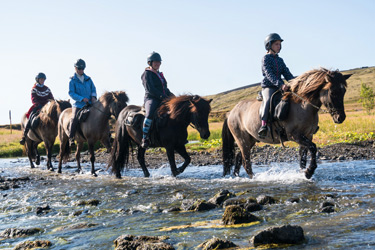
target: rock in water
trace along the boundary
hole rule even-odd
[[[251,240],[255,248],[256,247],[261,245],[270,244],[297,244],[301,243],[305,240],[304,235],[304,233],[302,227],[298,226],[288,225],[283,225],[285,226],[277,227],[271,227],[259,233],[255,236]]]

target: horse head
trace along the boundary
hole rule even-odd
[[[338,71],[329,71],[325,77],[326,85],[322,89],[320,93],[320,100],[324,106],[328,109],[328,111],[333,119],[334,122],[340,124],[345,120],[346,116],[344,108],[344,96],[346,92],[347,83],[346,80],[352,75],[343,75]]]
[[[115,116],[116,120],[117,119],[122,109],[126,107],[129,100],[128,96],[127,95],[124,91],[115,91],[113,92],[106,92],[100,99],[104,98],[109,108],[110,113]]]
[[[198,131],[200,133],[200,137],[203,139],[207,139],[210,135],[210,133],[208,121],[208,117],[211,110],[210,104],[212,100],[213,99],[207,100],[197,95],[193,95],[190,101],[191,118],[191,122]]]

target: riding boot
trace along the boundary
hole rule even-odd
[[[152,122],[152,120],[147,118],[145,118],[143,125],[143,135],[141,147],[145,148],[146,150],[150,145],[149,132]]]
[[[31,122],[30,119],[29,119],[24,130],[24,132],[22,138],[19,142],[22,146],[23,145],[25,144],[27,135],[31,126]]]
[[[264,139],[267,135],[268,130],[267,125],[263,125],[263,127],[262,125],[258,132],[258,136],[262,139]]]

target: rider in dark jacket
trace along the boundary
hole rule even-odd
[[[35,78],[36,82],[32,88],[31,93],[31,99],[33,104],[30,108],[26,115],[28,119],[28,121],[25,127],[23,135],[21,141],[20,139],[20,144],[23,145],[25,144],[27,135],[29,130],[31,127],[31,122],[33,115],[40,111],[43,106],[48,103],[52,98],[52,100],[54,99],[53,95],[51,91],[44,83],[46,79],[46,75],[44,73],[40,72]]]
[[[144,88],[145,88],[144,105],[146,112],[145,119],[143,125],[143,132],[142,147],[145,148],[149,147],[150,143],[149,138],[149,130],[151,126],[156,109],[159,107],[162,101],[169,97],[174,96],[170,91],[167,86],[167,82],[162,72],[158,72],[162,61],[160,54],[153,52],[147,57],[147,62],[149,66],[145,70],[141,77]]]
[[[265,138],[267,134],[267,124],[268,116],[270,105],[270,99],[273,93],[280,89],[286,92],[289,88],[289,86],[284,84],[284,82],[281,77],[283,75],[286,80],[288,81],[294,78],[287,67],[282,58],[277,55],[281,49],[281,43],[283,40],[279,35],[275,33],[270,33],[266,38],[264,43],[267,53],[262,60],[262,73],[264,77],[261,83],[262,89],[262,93],[264,104],[263,109],[261,113],[262,121],[262,126],[258,132],[259,138]]]

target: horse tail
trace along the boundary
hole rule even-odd
[[[234,162],[235,155],[234,138],[230,130],[229,130],[227,118],[226,118],[223,124],[222,131],[222,146],[223,166],[223,176],[230,174],[231,167],[233,166]]]
[[[127,165],[129,158],[129,148],[131,143],[130,136],[127,131],[126,126],[121,120],[118,120],[117,124],[116,125],[116,135],[113,143],[110,157],[108,163],[108,169],[111,165],[112,169],[110,170],[115,174],[117,178],[121,178],[121,172],[125,169],[123,168]]]

